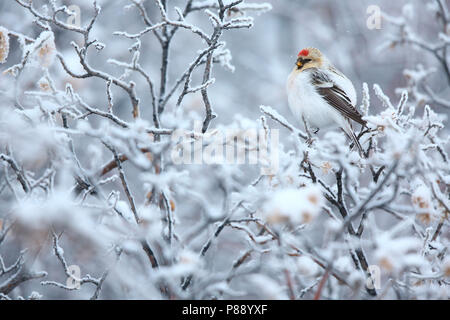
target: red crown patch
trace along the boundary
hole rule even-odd
[[[301,50],[298,55],[299,56],[308,56],[309,54],[309,50],[305,49]]]

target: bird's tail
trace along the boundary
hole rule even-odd
[[[350,137],[352,140],[354,144],[354,145],[353,149],[356,146],[360,155],[362,158],[366,158],[365,152],[364,151],[358,139],[353,131],[350,132]]]
[[[348,123],[348,126],[343,130],[353,142],[354,145],[352,149],[357,148],[359,153],[362,158],[367,158],[365,154],[364,150],[361,145],[358,139],[353,130],[351,123]]]

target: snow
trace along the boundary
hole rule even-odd
[[[319,271],[319,267],[318,266],[310,257],[304,255],[299,257],[296,261],[297,269],[299,274],[303,276],[314,276]]]
[[[267,221],[272,224],[286,223],[287,222],[295,225],[307,223],[311,223],[318,215],[321,211],[321,206],[323,202],[323,197],[320,189],[316,186],[309,186],[299,189],[288,188],[277,190],[275,191],[272,197],[266,204],[263,209],[262,214]]]
[[[55,59],[56,55],[55,39],[53,32],[49,31],[43,31],[36,40],[35,42],[27,46],[24,50],[26,52],[30,52],[31,58],[28,63],[33,66],[45,68],[49,68],[53,63]]]
[[[374,254],[378,264],[382,269],[389,273],[395,274],[402,271],[405,267],[421,267],[425,262],[423,258],[419,253],[421,247],[421,243],[417,238],[411,237],[401,237],[395,238],[385,235],[386,236],[381,236],[376,240],[377,244],[377,248]]]

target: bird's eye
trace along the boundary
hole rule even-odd
[[[299,70],[302,69],[305,64],[310,62],[312,61],[311,59],[307,59],[299,58],[296,63],[297,67]]]

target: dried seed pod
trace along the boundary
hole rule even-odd
[[[8,30],[3,27],[0,27],[0,64],[5,63],[9,53],[9,41]]]

